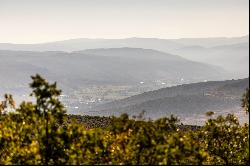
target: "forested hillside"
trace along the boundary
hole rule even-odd
[[[158,90],[146,92],[144,93],[108,103],[102,104],[92,108],[92,111],[88,114],[95,115],[100,115],[104,116],[114,115],[118,116],[123,113],[127,113],[131,116],[136,115],[145,110],[145,117],[148,118],[155,119],[173,114],[181,118],[181,121],[187,124],[197,124],[199,125],[204,124],[207,118],[204,114],[209,111],[213,111],[218,115],[225,115],[228,113],[242,113],[242,110],[240,106],[240,101],[242,94],[249,85],[249,77],[244,79],[221,81],[212,81],[189,84],[185,84],[172,87],[164,88]],[[240,118],[240,120],[246,122],[249,118],[243,114]]]

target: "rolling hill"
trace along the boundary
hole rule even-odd
[[[91,110],[88,114],[95,115],[99,115],[106,116],[115,115],[117,116],[123,113],[127,113],[131,116],[135,115],[139,115],[140,112],[145,111],[145,117],[147,118],[156,119],[168,115],[173,114],[179,116],[184,123],[189,124],[200,124],[204,122],[206,118],[205,113],[209,111],[214,111],[216,115],[230,113],[235,113],[241,115],[240,119],[245,121],[249,118],[241,111],[240,102],[242,95],[247,87],[249,87],[249,78],[244,79],[235,80],[219,81],[213,81],[198,83],[189,84],[185,84],[173,87],[165,88],[154,91],[147,92],[134,96],[124,99],[115,101],[97,106]]]
[[[0,51],[0,68],[1,82],[2,86],[13,84],[26,84],[32,74],[39,73],[50,79],[48,80],[57,81],[66,86],[76,87],[83,84],[87,85],[90,84],[131,84],[129,85],[137,84],[141,81],[147,82],[159,79],[164,79],[178,81],[183,78],[192,82],[200,81],[205,79],[209,80],[218,79],[222,79],[226,77],[226,72],[218,67],[201,63],[190,61],[175,55],[168,54],[150,49],[128,48],[117,48],[115,49],[104,49],[88,50],[81,52],[74,52],[70,53],[62,52],[41,52],[19,51]]]

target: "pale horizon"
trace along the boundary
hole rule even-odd
[[[43,43],[80,38],[99,39],[120,39],[137,37],[138,38],[151,38],[168,39],[191,38],[236,37],[249,35],[249,0],[211,0],[207,1],[193,0],[125,0],[77,0],[73,1],[63,0],[0,0],[0,43],[30,44]]]

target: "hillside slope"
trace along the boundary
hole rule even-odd
[[[181,55],[186,58],[190,60],[194,60],[200,62],[216,65],[221,67],[228,71],[233,75],[239,78],[243,78],[249,76],[249,43],[247,42],[242,42],[244,43],[240,43],[229,45],[222,45],[214,47],[202,47],[197,45],[184,47],[175,50],[169,51],[173,54]]]
[[[93,110],[88,113],[98,115],[104,115],[108,116],[113,115],[119,115],[122,113],[127,113],[132,116],[133,115],[137,115],[144,110],[145,111],[145,117],[155,119],[164,116],[172,114],[177,115],[186,123],[191,124],[198,123],[202,123],[205,117],[205,113],[209,111],[213,111],[217,114],[234,113],[239,113],[241,109],[240,104],[240,100],[246,88],[249,87],[249,78],[244,79],[235,80],[219,81],[215,81],[182,85],[177,86],[173,87],[160,89],[155,91],[147,92],[139,95],[133,96],[128,98],[97,106]]]

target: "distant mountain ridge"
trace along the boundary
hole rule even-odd
[[[186,45],[196,45],[209,48],[210,47],[214,47],[222,45],[231,45],[241,43],[245,43],[245,42],[249,43],[249,35],[244,35],[246,36],[236,37],[219,37],[201,38],[187,38],[175,39],[171,40],[181,44]]]
[[[218,66],[221,67],[231,73],[231,78],[243,78],[249,76],[249,35],[240,37],[224,38],[223,37],[217,38],[194,38],[172,39],[144,38],[140,38],[112,39],[87,39],[83,38],[52,42],[47,43],[33,44],[18,44],[0,43],[0,50],[24,51],[47,52],[73,52],[78,53],[82,52],[87,52],[92,49],[132,48],[150,49],[172,54],[178,55],[186,59]]]
[[[183,47],[190,45],[198,45],[204,47],[212,47],[222,45],[227,45],[239,43],[244,42],[249,42],[249,35],[241,37],[225,38],[194,38],[172,39],[146,38],[137,38],[137,37],[121,39],[90,39],[86,38],[72,39],[60,41],[44,43],[34,44],[18,44],[4,43],[0,43],[0,50],[8,50],[29,51],[67,51],[67,52],[83,50],[87,49],[106,48],[134,47],[138,48],[153,49],[166,52]]]
[[[0,43],[0,50],[6,50],[27,51],[67,51],[65,52],[78,51],[87,49],[108,48],[113,48],[130,47],[135,48],[156,49],[162,51],[162,47],[165,51],[182,47],[184,45],[168,40],[164,39],[148,38],[138,38],[116,39],[87,39],[83,38],[81,39],[73,39],[61,41],[45,43],[37,44],[16,44],[4,43]]]

